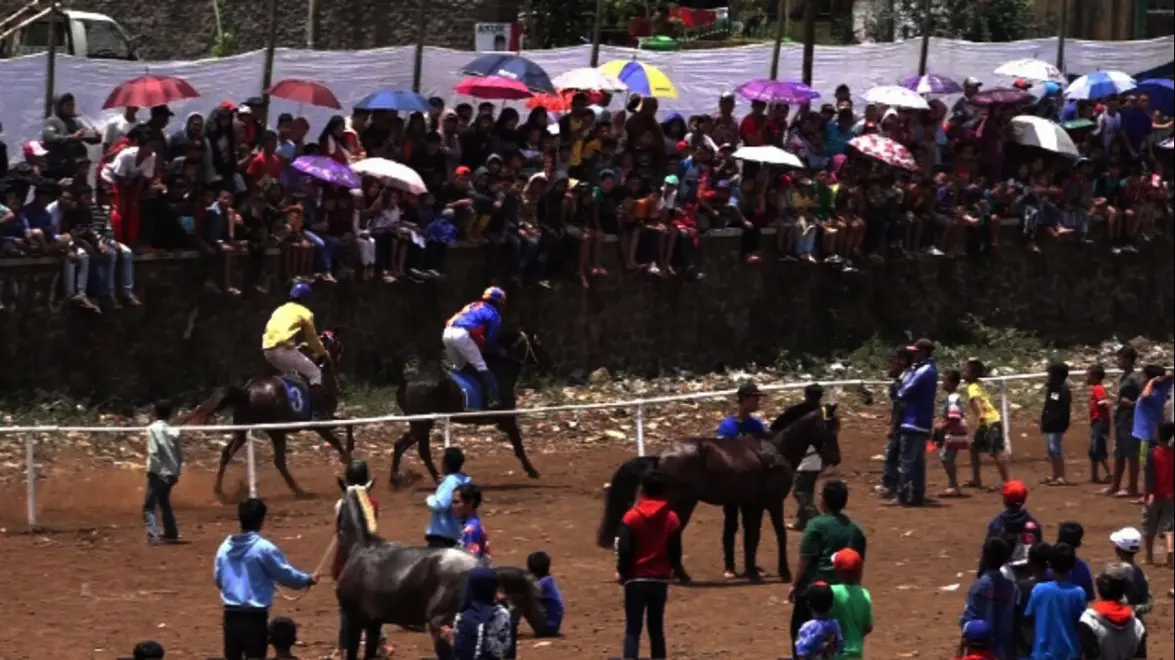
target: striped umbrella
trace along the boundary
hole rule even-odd
[[[616,77],[632,91],[645,96],[660,98],[676,99],[678,95],[676,88],[665,73],[656,67],[634,60],[611,60],[600,67],[601,71]]]
[[[921,94],[955,94],[963,91],[959,83],[947,77],[934,74],[927,74],[922,76],[914,75],[908,76],[901,81],[900,85],[905,88]]]
[[[1129,75],[1119,71],[1099,71],[1079,77],[1065,90],[1065,97],[1074,100],[1094,100],[1123,93],[1132,90],[1137,86],[1137,82]]]

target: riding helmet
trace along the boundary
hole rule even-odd
[[[349,486],[368,486],[371,482],[368,465],[363,459],[354,459],[349,464],[345,472],[345,480]]]
[[[304,282],[297,282],[292,287],[289,294],[290,298],[295,299],[299,299],[310,296],[312,290],[310,285]]]
[[[496,286],[486,288],[482,295],[482,300],[484,301],[502,304],[506,303],[506,294],[504,290]]]

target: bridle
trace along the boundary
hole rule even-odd
[[[508,355],[503,357],[520,365],[533,364],[538,364],[538,357],[529,334],[523,331],[518,331],[518,337],[511,346],[511,348],[517,348],[521,343],[524,348],[522,356],[518,358]]]

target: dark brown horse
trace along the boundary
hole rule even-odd
[[[513,410],[516,406],[515,388],[522,369],[528,366],[545,367],[548,363],[538,339],[522,331],[503,331],[499,341],[503,352],[499,355],[490,354],[485,356],[486,363],[496,378],[502,410]],[[457,413],[464,411],[464,396],[460,388],[446,375],[436,378],[407,381],[404,376],[402,363],[396,362],[392,379],[397,386],[396,401],[405,415]],[[400,485],[399,468],[403,453],[415,443],[421,459],[434,481],[440,478],[431,456],[430,435],[435,422],[431,420],[411,421],[409,430],[395,444],[390,479],[390,483],[395,487]],[[473,425],[494,425],[508,436],[515,455],[530,478],[539,478],[539,473],[531,464],[526,454],[516,415],[503,415],[488,411],[483,415],[452,418],[454,423]]]
[[[226,409],[233,409],[233,425],[245,425],[304,421],[302,406],[310,405],[316,419],[332,419],[338,403],[340,388],[336,366],[342,354],[343,344],[333,332],[325,331],[320,336],[328,355],[322,362],[324,387],[321,396],[311,401],[298,399],[292,401],[282,377],[276,374],[253,378],[240,387],[232,386],[219,388],[189,416],[185,423],[195,425],[204,425],[210,416]],[[286,462],[287,436],[292,430],[266,430],[273,444],[275,466],[295,496],[303,497],[307,495],[296,483],[289,471]],[[222,452],[215,483],[215,493],[221,497],[224,472],[235,453],[243,447],[247,439],[247,431],[236,431]],[[346,426],[347,440],[346,449],[334,435],[333,430],[327,427],[313,427],[315,431],[338,452],[344,465],[349,463],[354,444],[352,427]]]
[[[633,504],[641,476],[649,469],[659,468],[667,480],[667,500],[679,517],[684,530],[698,502],[722,506],[735,503],[743,508],[749,507],[759,514],[765,509],[770,517],[779,547],[779,574],[782,581],[791,582],[791,576],[787,558],[786,529],[783,516],[784,502],[792,487],[794,472],[810,446],[814,446],[827,466],[836,466],[840,461],[836,404],[831,404],[807,413],[768,438],[717,439],[713,437],[689,437],[677,441],[656,456],[639,457],[624,463],[611,478],[597,540],[600,547],[611,548],[623,515]],[[744,520],[752,529],[744,529],[747,573],[756,581],[755,560],[761,515],[747,515]],[[676,579],[687,584],[691,578],[682,565],[674,567]]]

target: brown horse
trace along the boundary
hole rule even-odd
[[[306,421],[303,406],[311,406],[314,418],[331,420],[337,408],[340,390],[336,365],[342,354],[343,344],[333,332],[325,331],[320,336],[328,354],[322,363],[324,385],[322,395],[311,401],[309,396],[304,394],[308,389],[296,390],[293,399],[282,376],[276,374],[253,378],[241,387],[233,386],[219,388],[189,416],[185,423],[195,425],[204,425],[210,416],[230,407],[233,411],[233,425],[244,425]],[[286,439],[291,430],[266,430],[273,444],[275,466],[293,493],[298,497],[304,497],[308,494],[299,487],[288,470],[286,459]],[[242,448],[247,440],[247,431],[236,431],[222,452],[215,483],[215,494],[222,497],[222,482],[226,467],[236,452]],[[344,465],[348,464],[354,443],[352,427],[346,426],[347,440],[345,449],[329,427],[313,427],[315,431],[338,452]]]
[[[717,439],[713,437],[688,437],[675,442],[658,456],[639,457],[623,463],[611,479],[597,541],[600,547],[611,548],[623,515],[633,504],[641,476],[649,469],[659,468],[667,482],[667,500],[679,517],[684,530],[698,502],[722,506],[732,503],[759,513],[743,517],[750,529],[744,529],[746,564],[751,580],[759,580],[754,568],[762,509],[770,515],[779,548],[779,576],[784,583],[792,581],[787,557],[786,532],[783,516],[784,502],[792,487],[794,469],[801,461],[810,446],[814,446],[827,466],[836,466],[840,461],[836,404],[830,404],[808,413],[783,428],[769,438]],[[674,566],[675,577],[683,584],[692,580],[682,565]]]
[[[513,410],[516,406],[515,388],[522,369],[528,366],[543,368],[549,363],[537,338],[520,331],[503,331],[500,338],[501,355],[489,354],[485,356],[486,363],[496,378],[502,410]],[[397,362],[393,367],[392,381],[397,385],[396,400],[403,413],[407,415],[458,413],[465,410],[464,394],[450,377],[406,381],[402,363]],[[415,443],[421,459],[434,481],[440,478],[431,456],[430,436],[435,420],[409,422],[410,428],[395,444],[390,479],[391,486],[398,487],[401,483],[399,468],[403,453]],[[474,425],[494,425],[508,436],[515,455],[530,478],[539,478],[539,473],[531,464],[526,454],[516,415],[503,415],[488,411],[483,415],[453,418],[454,423]]]

